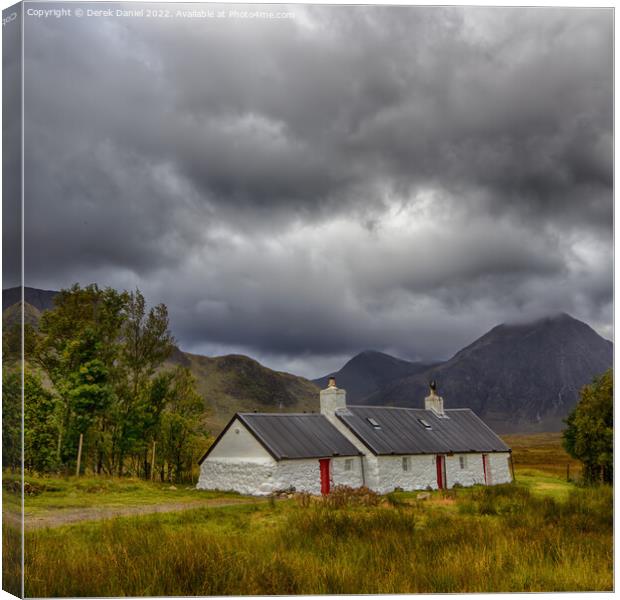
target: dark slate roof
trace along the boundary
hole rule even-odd
[[[303,414],[283,413],[237,413],[222,432],[211,447],[215,447],[220,439],[237,418],[243,423],[257,440],[276,460],[289,459],[318,458],[338,456],[357,456],[362,453],[324,416],[316,413]],[[200,464],[208,455],[209,451],[199,460]]]
[[[440,418],[432,410],[384,407],[352,406],[336,411],[337,415],[351,430],[375,455],[448,453],[453,452],[504,452],[511,450],[471,409],[452,409],[444,411],[447,418]],[[381,428],[375,428],[367,419],[373,419]],[[424,426],[419,419],[426,421],[430,428]]]

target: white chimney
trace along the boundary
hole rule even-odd
[[[320,391],[320,413],[329,417],[334,417],[336,409],[346,408],[346,391],[336,387],[336,381],[334,377],[330,377],[328,385],[326,389]]]
[[[436,383],[434,380],[430,382],[430,394],[425,399],[425,409],[434,411],[436,415],[442,416],[444,415],[443,402],[443,398],[437,394],[436,387]]]

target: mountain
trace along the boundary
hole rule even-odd
[[[427,363],[411,362],[404,360],[376,351],[367,350],[357,355],[347,362],[340,370],[312,381],[321,389],[326,388],[330,377],[335,377],[338,386],[347,390],[347,402],[353,404],[361,401],[395,380],[411,376],[429,369],[432,365]]]
[[[28,287],[24,287],[24,301],[39,311],[50,310],[53,306],[53,299],[59,293],[56,291],[44,290]],[[21,301],[21,287],[6,288],[2,292],[2,301],[3,311]]]
[[[564,313],[527,324],[497,326],[462,350],[449,360],[426,371],[393,382],[363,400],[363,404],[421,407],[428,392],[428,380],[436,379],[446,408],[470,407],[498,432],[557,431],[564,427],[563,420],[578,401],[580,388],[613,365],[613,344],[599,335],[586,324]]]
[[[187,353],[176,347],[164,366],[171,367],[178,365],[189,367],[197,380],[197,388],[205,403],[205,424],[215,433],[222,429],[236,411],[289,412],[319,411],[319,388],[307,379],[290,374],[271,370],[247,356],[233,355],[218,357],[209,357]],[[53,307],[53,297],[58,293],[30,288],[24,288],[25,302],[24,306],[25,322],[36,327],[43,311]],[[6,333],[11,325],[19,323],[21,316],[21,288],[3,289],[3,304],[14,301],[3,309],[3,326]]]

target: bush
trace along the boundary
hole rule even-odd
[[[395,508],[402,508],[409,505],[401,498],[400,498],[396,492],[391,492],[386,495],[386,499],[389,505]]]

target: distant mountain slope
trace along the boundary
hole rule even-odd
[[[364,400],[365,404],[408,406],[422,406],[430,378],[436,378],[446,408],[470,407],[490,425],[500,432],[519,431],[553,431],[563,428],[562,420],[576,404],[581,387],[613,365],[613,344],[599,335],[586,324],[566,314],[561,314],[524,325],[499,325],[459,352],[450,360],[424,372],[394,382]]]
[[[340,370],[312,381],[322,389],[327,387],[329,377],[335,377],[338,387],[346,389],[347,393],[347,403],[353,404],[362,400],[395,380],[404,378],[426,370],[431,366],[427,363],[411,362],[397,358],[381,352],[368,350],[360,353],[347,362]]]
[[[24,301],[40,311],[48,310],[53,308],[53,299],[59,293],[56,291],[44,290],[28,287],[24,287]],[[2,290],[2,301],[3,311],[21,301],[21,287],[14,287]]]

